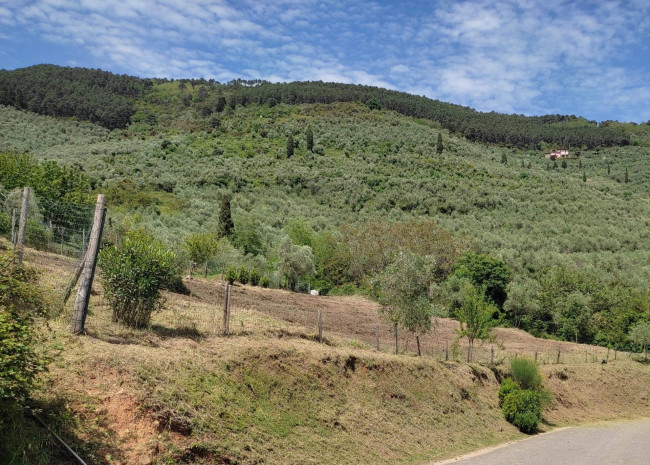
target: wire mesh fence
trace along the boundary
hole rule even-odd
[[[24,248],[21,248],[23,259],[52,272],[44,273],[43,285],[53,291],[62,293],[72,278],[83,257],[88,242],[93,220],[94,204],[72,203],[55,200],[44,199],[30,191],[27,197],[24,224]],[[12,248],[18,244],[23,201],[26,197],[24,188],[8,191],[0,191],[0,235],[10,241]]]

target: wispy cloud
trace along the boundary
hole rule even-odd
[[[263,78],[276,81],[315,80],[361,83],[408,91],[485,110],[534,114],[553,112],[582,114],[591,118],[650,119],[650,47],[650,4],[645,0],[471,0],[435,4],[413,0],[393,4],[367,0],[346,3],[335,0],[279,0],[265,3],[257,0],[52,0],[28,0],[14,3],[0,0],[0,24],[12,32],[0,32],[0,41],[11,42],[13,51],[18,43],[12,35],[21,32],[67,51],[68,64],[75,63],[143,76],[238,78]]]

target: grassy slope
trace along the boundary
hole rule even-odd
[[[100,292],[92,297],[87,337],[68,336],[69,310],[50,324],[47,347],[55,358],[36,399],[47,411],[59,411],[48,419],[84,456],[99,464],[168,463],[197,463],[284,464],[289,463],[352,464],[419,463],[438,459],[523,436],[503,420],[497,401],[498,382],[493,371],[482,365],[376,352],[355,341],[358,335],[340,333],[329,337],[327,346],[312,341],[314,330],[262,313],[260,308],[286,305],[287,292],[238,288],[235,297],[235,335],[229,338],[219,337],[220,283],[199,280],[191,297],[169,294],[166,310],[155,316],[151,332],[129,330],[113,324]],[[618,354],[618,359],[607,364],[585,363],[574,357],[569,365],[544,365],[545,384],[556,393],[557,403],[545,413],[546,427],[603,419],[650,416],[650,367]],[[505,353],[511,354],[559,344],[567,354],[595,350],[583,345],[537,340],[517,330],[499,330]],[[34,252],[27,255],[42,272],[43,287],[55,287],[70,267],[54,255]],[[361,302],[354,299],[321,297],[332,313],[344,313]],[[292,312],[309,311],[309,295],[291,302]],[[453,331],[453,321],[442,320],[438,337]]]

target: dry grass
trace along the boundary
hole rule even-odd
[[[549,426],[605,419],[650,416],[650,368],[619,354],[606,365],[593,362],[605,358],[606,350],[578,344],[541,340],[514,329],[496,329],[495,371],[479,364],[468,365],[457,361],[442,362],[445,341],[455,339],[456,322],[442,318],[433,336],[425,341],[425,358],[413,357],[414,342],[404,338],[400,343],[404,354],[390,355],[392,335],[380,331],[381,352],[375,352],[376,327],[381,324],[375,304],[363,298],[317,297],[243,286],[233,289],[232,337],[222,337],[223,284],[199,279],[187,283],[193,293],[189,297],[168,293],[165,309],[154,315],[150,330],[133,330],[113,323],[99,286],[91,299],[91,312],[87,320],[87,337],[73,337],[68,334],[71,305],[49,325],[48,349],[55,357],[38,398],[44,407],[64,411],[62,429],[93,463],[111,464],[154,463],[235,463],[246,464],[325,463],[348,464],[417,463],[440,459],[522,436],[502,418],[496,395],[499,375],[505,370],[503,361],[517,354],[538,355],[546,385],[554,391],[558,401],[544,414]],[[42,280],[55,290],[66,262],[59,257],[34,252],[28,256],[42,271]],[[324,315],[326,344],[316,344],[316,316],[319,309]],[[478,356],[480,362],[489,362],[491,346],[484,346]],[[555,364],[558,346],[561,350],[561,364]],[[465,356],[461,344],[458,360]]]

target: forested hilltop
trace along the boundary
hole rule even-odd
[[[630,348],[629,327],[650,317],[650,173],[648,165],[650,126],[612,122],[598,124],[574,117],[532,117],[479,113],[467,108],[397,92],[362,86],[316,83],[275,84],[239,81],[223,84],[209,81],[140,79],[101,71],[40,66],[0,74],[0,168],[0,199],[25,184],[31,184],[40,202],[90,202],[98,191],[107,195],[109,208],[105,242],[118,244],[129,229],[148,230],[178,254],[180,266],[187,268],[192,257],[191,243],[201,238],[220,237],[216,251],[207,258],[207,273],[255,271],[268,286],[304,290],[312,287],[330,293],[372,292],[372,282],[404,252],[433,258],[430,294],[440,314],[453,315],[459,281],[470,278],[498,308],[495,318],[539,335]],[[569,148],[569,158],[551,161],[543,157],[553,148]],[[0,233],[7,234],[10,211],[0,212]],[[40,237],[47,237],[47,224],[40,224]]]
[[[212,80],[180,80],[197,88],[197,96],[185,92],[182,96],[186,103],[193,99],[200,103],[200,110],[204,115],[221,112],[226,105],[233,109],[238,105],[246,106],[251,103],[273,106],[279,103],[293,104],[310,103],[361,102],[373,109],[385,108],[407,116],[437,121],[443,128],[475,141],[509,145],[518,147],[541,148],[547,144],[568,147],[624,146],[630,143],[630,136],[610,122],[598,123],[574,116],[552,115],[533,117],[478,112],[470,108],[395,91],[370,86],[315,82],[272,83],[261,81],[233,81],[225,85]],[[159,84],[166,81],[158,79],[141,79],[97,70],[80,68],[64,68],[52,65],[39,65],[11,71],[0,70],[0,103],[50,116],[74,117],[95,122],[110,129],[127,127],[134,112],[134,100],[148,97],[154,83]]]

